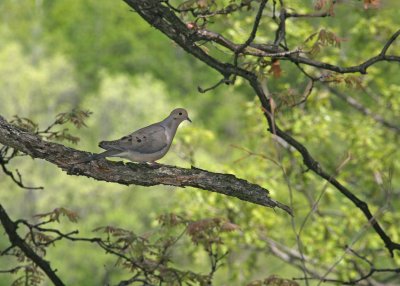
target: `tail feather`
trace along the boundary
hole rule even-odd
[[[103,158],[113,156],[119,153],[120,153],[120,151],[114,150],[107,150],[107,151],[97,154],[93,154],[82,160],[75,162],[75,164],[79,164],[86,163],[92,161],[98,160]]]
[[[109,143],[112,141],[103,141],[99,142],[98,146],[101,148],[105,149],[109,149]]]

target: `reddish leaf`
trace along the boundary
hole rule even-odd
[[[240,229],[241,228],[237,225],[233,223],[229,222],[224,222],[221,226],[221,231],[228,232],[230,232],[235,231]]]
[[[77,213],[62,207],[60,208],[56,208],[52,211],[47,213],[39,214],[38,214],[33,217],[44,218],[48,218],[50,222],[51,221],[55,221],[60,222],[60,219],[59,221],[60,216],[65,216],[72,222],[77,222],[79,216]]]
[[[269,71],[269,73],[272,73],[275,78],[277,78],[281,77],[282,73],[282,71],[280,66],[280,62],[277,60],[273,62]]]
[[[376,9],[380,7],[381,1],[379,0],[364,0],[364,9]]]

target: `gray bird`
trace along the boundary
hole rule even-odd
[[[186,110],[182,108],[177,108],[172,111],[169,116],[160,122],[147,126],[117,140],[111,141],[101,141],[98,146],[106,150],[106,151],[102,153],[93,155],[84,160],[77,162],[78,163],[82,163],[107,157],[118,157],[127,159],[136,162],[146,162],[153,163],[163,157],[168,152],[179,125],[185,120],[191,121]]]

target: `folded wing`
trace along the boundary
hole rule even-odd
[[[103,141],[99,143],[99,147],[108,150],[115,150],[123,152],[128,151],[139,152],[143,154],[149,154],[153,153],[158,152],[167,147],[169,142],[165,132],[166,130],[164,127],[158,124],[154,124],[147,127],[138,130],[129,135],[113,141]]]

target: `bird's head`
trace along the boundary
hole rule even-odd
[[[190,118],[188,117],[188,113],[185,109],[181,108],[176,108],[178,109],[175,109],[171,112],[170,117],[172,117],[174,121],[176,120],[180,122],[184,121],[185,120],[189,120],[187,121],[192,122]]]

